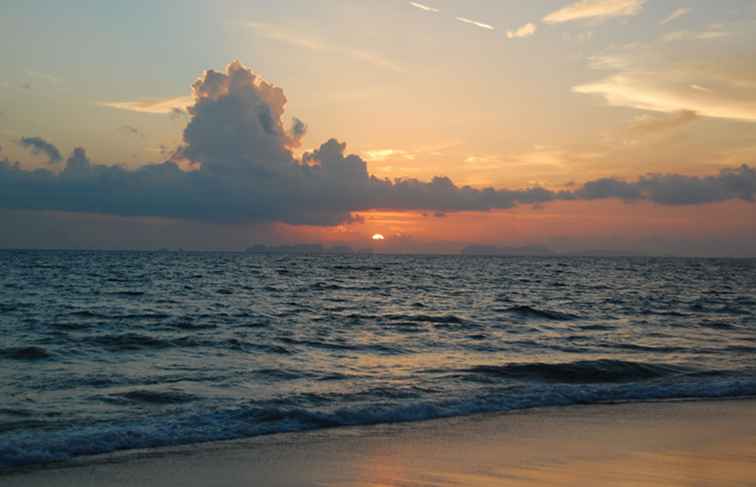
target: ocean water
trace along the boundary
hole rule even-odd
[[[133,448],[158,447],[336,426],[409,421],[546,406],[669,399],[735,398],[756,395],[756,260],[609,258],[563,258],[357,255],[345,256],[264,255],[223,253],[1,251],[0,256],[0,467],[7,468]]]

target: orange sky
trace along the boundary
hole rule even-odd
[[[728,202],[690,207],[684,206],[663,206],[645,202],[627,203],[615,200],[598,202],[556,202],[537,207],[524,207],[486,212],[465,212],[436,215],[432,213],[375,211],[360,213],[365,222],[329,228],[282,226],[286,234],[294,241],[321,241],[331,244],[346,243],[357,248],[368,248],[380,251],[410,251],[418,249],[436,250],[454,253],[467,244],[479,243],[506,246],[542,245],[563,251],[614,249],[643,252],[653,249],[663,252],[678,253],[680,240],[694,242],[688,249],[691,255],[708,248],[702,242],[710,241],[714,247],[718,239],[739,242],[743,248],[756,239],[756,206],[746,202]],[[386,238],[385,242],[374,243],[369,238],[375,233],[382,233]]]
[[[116,165],[133,171],[169,159],[183,143],[182,133],[191,117],[172,109],[192,102],[192,83],[206,68],[218,70],[235,58],[283,91],[282,126],[289,127],[296,116],[308,126],[293,151],[297,158],[333,137],[346,143],[346,152],[363,158],[371,175],[387,179],[449,177],[458,186],[518,189],[539,186],[555,191],[579,188],[584,182],[607,177],[633,181],[647,174],[715,176],[723,169],[756,164],[756,8],[751,0],[696,1],[592,0],[475,1],[429,0],[427,10],[402,0],[379,2],[323,1],[316,7],[303,0],[272,2],[230,0],[222,3],[190,2],[179,11],[167,4],[125,7],[107,3],[61,6],[31,1],[10,5],[0,21],[0,59],[5,69],[0,81],[0,160],[19,161],[24,171],[43,168],[59,174],[64,164],[50,164],[44,155],[20,143],[23,137],[39,137],[57,147],[65,158],[75,147],[84,146],[93,164]],[[645,249],[651,252],[756,254],[756,204],[741,200],[699,205],[675,206],[601,199],[474,213],[362,212],[354,223],[330,227],[251,222],[216,227],[195,245],[202,248],[244,247],[246,242],[340,242],[387,251],[455,251],[466,244],[545,245],[561,251],[582,248]],[[0,246],[20,242],[49,247],[68,240],[69,235],[27,231],[27,239],[0,241]],[[143,230],[138,246],[174,244],[159,230]],[[200,218],[170,223],[185,236],[208,223]],[[63,221],[59,208],[48,208],[49,230]],[[130,224],[160,226],[166,223],[139,216]],[[100,219],[70,217],[82,225],[104,225]],[[93,245],[116,245],[118,239],[89,238]],[[387,241],[373,244],[368,236],[382,232]],[[107,230],[117,233],[116,216]],[[31,208],[7,204],[6,210]],[[121,22],[126,13],[134,22]]]

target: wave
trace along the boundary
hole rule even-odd
[[[730,323],[719,321],[703,321],[698,325],[701,327],[708,328],[716,330],[734,330],[738,328],[738,327]]]
[[[567,313],[549,310],[535,308],[525,305],[519,305],[501,310],[506,313],[515,314],[531,319],[545,319],[559,321],[570,321],[579,319],[579,316]]]
[[[387,315],[383,317],[385,320],[393,322],[422,322],[431,323],[437,325],[466,325],[473,324],[468,321],[453,314],[439,315],[411,314],[399,314],[395,315]]]
[[[316,407],[303,408],[301,397],[222,409],[204,408],[199,413],[185,413],[173,416],[146,417],[126,422],[69,425],[67,429],[55,431],[11,431],[0,437],[0,471],[14,467],[68,460],[75,457],[107,453],[119,450],[163,447],[243,438],[276,433],[349,426],[407,422],[494,412],[503,412],[530,408],[658,400],[735,398],[756,396],[756,375],[740,376],[728,373],[679,375],[684,369],[665,366],[643,366],[597,362],[589,366],[593,375],[598,364],[599,368],[620,367],[625,373],[629,366],[635,375],[648,378],[674,375],[671,380],[660,382],[596,384],[539,384],[517,387],[494,387],[474,395],[466,394],[455,397],[428,395],[402,395],[398,398],[372,397],[352,404],[333,406],[342,403],[338,397],[307,400]],[[129,398],[149,402],[184,400],[184,396],[174,396],[144,391],[132,391]],[[575,362],[570,369],[580,371],[585,366]],[[538,374],[550,369],[540,364]],[[616,374],[609,372],[610,379]]]
[[[738,306],[723,304],[713,304],[699,300],[689,305],[689,308],[693,311],[700,313],[717,314],[740,315],[751,315],[753,314],[752,310]]]
[[[162,349],[176,347],[194,347],[201,346],[203,343],[189,336],[174,338],[158,338],[153,336],[134,333],[123,333],[125,334],[103,335],[99,335],[85,338],[84,341],[90,344],[102,347],[109,351],[136,351],[148,349]]]
[[[186,334],[179,336],[160,336],[130,332],[131,333],[100,334],[81,338],[65,335],[65,339],[71,342],[82,343],[103,351],[116,353],[121,352],[134,352],[154,350],[207,348],[225,351],[233,351],[245,353],[256,352],[279,354],[291,354],[292,350],[277,344],[256,343],[235,338],[214,338],[197,334]],[[8,358],[46,358],[41,347],[26,347],[17,349],[0,350],[0,359],[8,354]],[[207,324],[194,324],[181,323],[161,325],[152,329],[162,328],[179,329],[185,332],[201,331],[216,329],[217,325]],[[298,343],[329,348],[318,342],[309,343],[304,341]],[[378,345],[375,350],[384,350]],[[338,347],[334,344],[331,348]]]
[[[383,271],[384,269],[383,267],[373,266],[348,265],[347,265],[335,265],[330,268],[337,271],[355,271],[359,272],[372,271]]]
[[[109,398],[124,399],[129,401],[160,405],[164,405],[191,402],[200,399],[197,396],[180,391],[170,390],[166,391],[143,389],[112,394],[108,396]]]
[[[676,353],[686,353],[689,349],[678,346],[653,346],[630,343],[613,343],[609,342],[604,345],[611,348],[643,353],[659,353],[663,354]],[[703,352],[701,349],[699,353]]]
[[[49,358],[53,355],[48,350],[42,347],[34,346],[27,346],[25,347],[15,347],[0,349],[0,357],[15,360],[35,360]]]
[[[317,282],[304,289],[306,290],[325,291],[332,291],[346,289],[348,289],[343,286],[338,284],[322,282]]]
[[[297,339],[288,337],[284,337],[279,339],[288,345],[299,346],[324,350],[337,351],[351,351],[372,352],[377,354],[392,355],[397,355],[407,352],[404,348],[397,346],[391,346],[380,344],[341,343],[337,342],[312,339]]]
[[[679,317],[683,318],[692,316],[691,313],[687,313],[671,310],[644,309],[639,312],[640,315],[651,315],[671,317]]]
[[[473,367],[462,371],[475,375],[493,376],[507,379],[575,384],[610,383],[631,382],[644,380],[655,379],[694,372],[694,370],[678,366],[632,362],[617,360],[596,360],[594,361],[580,361],[568,363],[525,363],[501,365],[482,365]]]
[[[580,325],[576,327],[583,331],[614,331],[617,327],[609,325],[593,324],[586,325]]]
[[[145,295],[145,291],[129,290],[123,290],[119,291],[115,291],[103,293],[108,296],[126,298],[132,298],[141,297]]]
[[[66,316],[75,318],[92,319],[107,321],[120,321],[161,320],[171,318],[171,314],[160,312],[127,313],[123,314],[106,312],[101,312],[86,310],[78,310],[67,313]]]
[[[31,307],[31,305],[27,303],[22,303],[0,303],[0,313],[7,313]]]

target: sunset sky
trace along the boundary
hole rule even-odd
[[[256,243],[337,243],[389,252],[457,252],[468,243],[507,246],[538,245],[562,252],[602,249],[654,254],[756,256],[756,3],[752,0],[695,1],[685,0],[425,0],[417,3],[399,0],[163,1],[71,1],[5,2],[0,27],[0,247],[241,249]]]

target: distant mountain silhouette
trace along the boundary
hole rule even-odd
[[[515,256],[534,256],[555,255],[555,253],[546,247],[540,246],[503,247],[501,247],[490,245],[470,245],[463,248],[462,253],[464,255],[492,255]]]
[[[346,245],[339,245],[328,247],[318,244],[305,244],[283,245],[278,245],[272,246],[260,244],[256,244],[246,249],[246,253],[273,254],[352,254],[356,252],[350,247]]]

